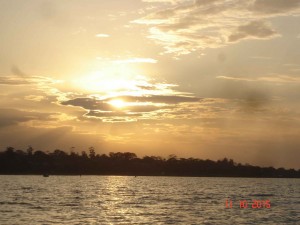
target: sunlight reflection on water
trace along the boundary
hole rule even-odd
[[[215,178],[154,177],[108,176],[51,176],[47,178],[40,176],[0,176],[0,224],[127,224],[256,224],[260,222],[264,224],[296,224],[300,219],[300,195],[299,191],[300,179]],[[252,208],[241,209],[238,202],[244,199],[251,200],[271,200],[271,208],[252,209]],[[224,208],[226,199],[231,199],[234,206],[230,209]]]

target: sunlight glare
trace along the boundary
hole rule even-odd
[[[137,86],[139,82],[137,80],[138,74],[129,67],[125,65],[115,66],[107,67],[99,71],[95,71],[91,73],[85,75],[74,81],[75,85],[83,90],[101,93],[110,94],[117,92],[124,91],[132,91],[137,90]]]
[[[124,100],[119,99],[115,99],[108,102],[108,103],[113,106],[117,108],[122,108],[126,106],[126,102],[122,101]]]
[[[135,71],[130,66],[121,64],[122,65],[117,65],[113,64],[115,65],[108,66],[99,70],[91,72],[72,80],[72,87],[85,93],[93,94],[95,96],[99,99],[115,98],[119,96],[139,96],[162,95],[173,95],[178,93],[172,89],[178,85],[163,83],[159,83],[144,75],[139,74]],[[122,102],[118,100],[117,102],[112,102],[112,106],[113,105],[118,108],[131,105],[133,103],[127,102]],[[134,103],[135,106],[138,103]]]

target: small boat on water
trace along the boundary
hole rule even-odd
[[[49,174],[43,174],[43,177],[49,177]]]

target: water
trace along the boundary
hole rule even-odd
[[[40,176],[0,176],[0,224],[109,224],[247,224],[300,224],[300,179],[295,179],[217,178],[164,177],[96,176],[51,176],[47,178]],[[263,208],[255,209],[251,207],[252,200],[270,200],[272,208]],[[248,200],[248,208],[240,208],[240,200]],[[233,203],[232,208],[225,208],[225,201],[230,198]]]

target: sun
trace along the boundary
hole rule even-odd
[[[108,103],[113,106],[117,108],[124,108],[126,106],[126,102],[122,101],[124,100],[119,99],[115,99],[108,102]]]
[[[137,84],[138,86],[140,82],[136,80],[139,75],[133,70],[129,67],[117,65],[112,65],[83,75],[72,81],[74,85],[82,90],[104,94],[113,95],[122,91],[132,91],[137,89]]]

